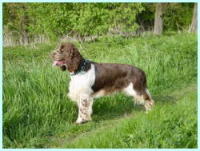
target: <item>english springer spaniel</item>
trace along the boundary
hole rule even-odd
[[[69,98],[77,103],[79,109],[78,112],[78,117],[76,123],[80,124],[91,120],[92,109],[93,99],[99,97],[104,96],[111,93],[120,91],[124,92],[128,95],[134,97],[136,102],[144,105],[146,111],[150,110],[153,106],[154,102],[147,88],[147,85],[145,73],[140,69],[136,67],[130,65],[124,64],[102,63],[98,63],[87,60],[83,58],[76,47],[71,43],[62,43],[58,50],[54,51],[52,55],[54,61],[53,65],[60,67],[63,71],[68,70],[70,74],[71,80],[69,84],[69,92],[68,94]]]

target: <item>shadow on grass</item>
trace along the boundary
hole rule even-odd
[[[131,113],[134,108],[134,104],[132,100],[132,98],[125,96],[121,95],[118,95],[114,96],[109,96],[100,98],[95,100],[93,107],[93,120],[96,121],[106,120],[111,119]]]
[[[118,117],[130,115],[129,114],[134,111],[139,112],[144,112],[144,106],[142,105],[138,105],[134,104],[133,100],[131,97],[123,96],[125,95],[120,95],[115,97],[113,96],[109,97],[105,97],[95,100],[93,107],[93,120],[97,122],[98,121],[113,119]],[[160,95],[158,96],[153,96],[154,101],[155,99],[155,104],[159,105],[172,104],[176,103],[177,99],[175,97],[167,95]]]
[[[153,100],[154,98],[155,103],[164,104],[170,104],[168,103],[172,104],[176,103],[177,99],[176,97],[167,95],[160,95],[158,96],[153,96]]]

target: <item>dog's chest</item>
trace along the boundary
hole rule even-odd
[[[73,100],[75,101],[76,100],[80,98],[80,95],[89,95],[93,92],[91,88],[93,85],[95,81],[95,70],[94,65],[91,65],[91,69],[89,70],[85,73],[80,73],[76,75],[71,76],[71,80],[69,84],[69,97]]]

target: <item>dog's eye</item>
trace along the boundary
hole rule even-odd
[[[64,52],[64,45],[61,45],[59,50],[61,51],[59,52]]]

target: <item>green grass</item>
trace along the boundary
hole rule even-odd
[[[197,137],[197,132],[196,128],[197,126],[196,119],[197,121],[196,102],[197,97],[196,94],[196,85],[192,85],[184,89],[183,88],[181,94],[179,91],[175,94],[171,94],[170,99],[172,102],[165,104],[162,102],[158,102],[156,107],[150,112],[146,115],[140,111],[133,111],[129,116],[125,116],[109,121],[109,123],[104,123],[104,125],[99,127],[96,129],[92,129],[80,134],[73,137],[66,137],[61,134],[51,140],[48,147],[75,148],[140,148],[184,148],[182,147],[189,148],[196,147]],[[165,102],[168,99],[164,98]],[[163,99],[161,96],[159,99]]]
[[[106,148],[110,147],[115,148],[121,148],[125,147],[136,148],[192,148],[197,147],[197,114],[196,89],[197,69],[197,39],[196,35],[183,33],[174,35],[152,36],[126,39],[119,37],[105,37],[93,43],[76,44],[85,58],[98,62],[110,62],[132,64],[143,69],[147,75],[149,89],[153,97],[156,102],[156,106],[153,111],[146,115],[141,106],[135,106],[130,98],[122,94],[100,98],[95,101],[93,108],[93,121],[80,126],[73,123],[77,116],[77,110],[76,105],[67,98],[69,78],[67,72],[62,72],[57,68],[52,68],[52,61],[48,54],[55,48],[56,44],[46,45],[39,45],[34,48],[26,47],[4,48],[3,58],[4,56],[3,89],[4,93],[3,98],[3,140],[4,148],[20,148],[65,147],[89,147]]]

